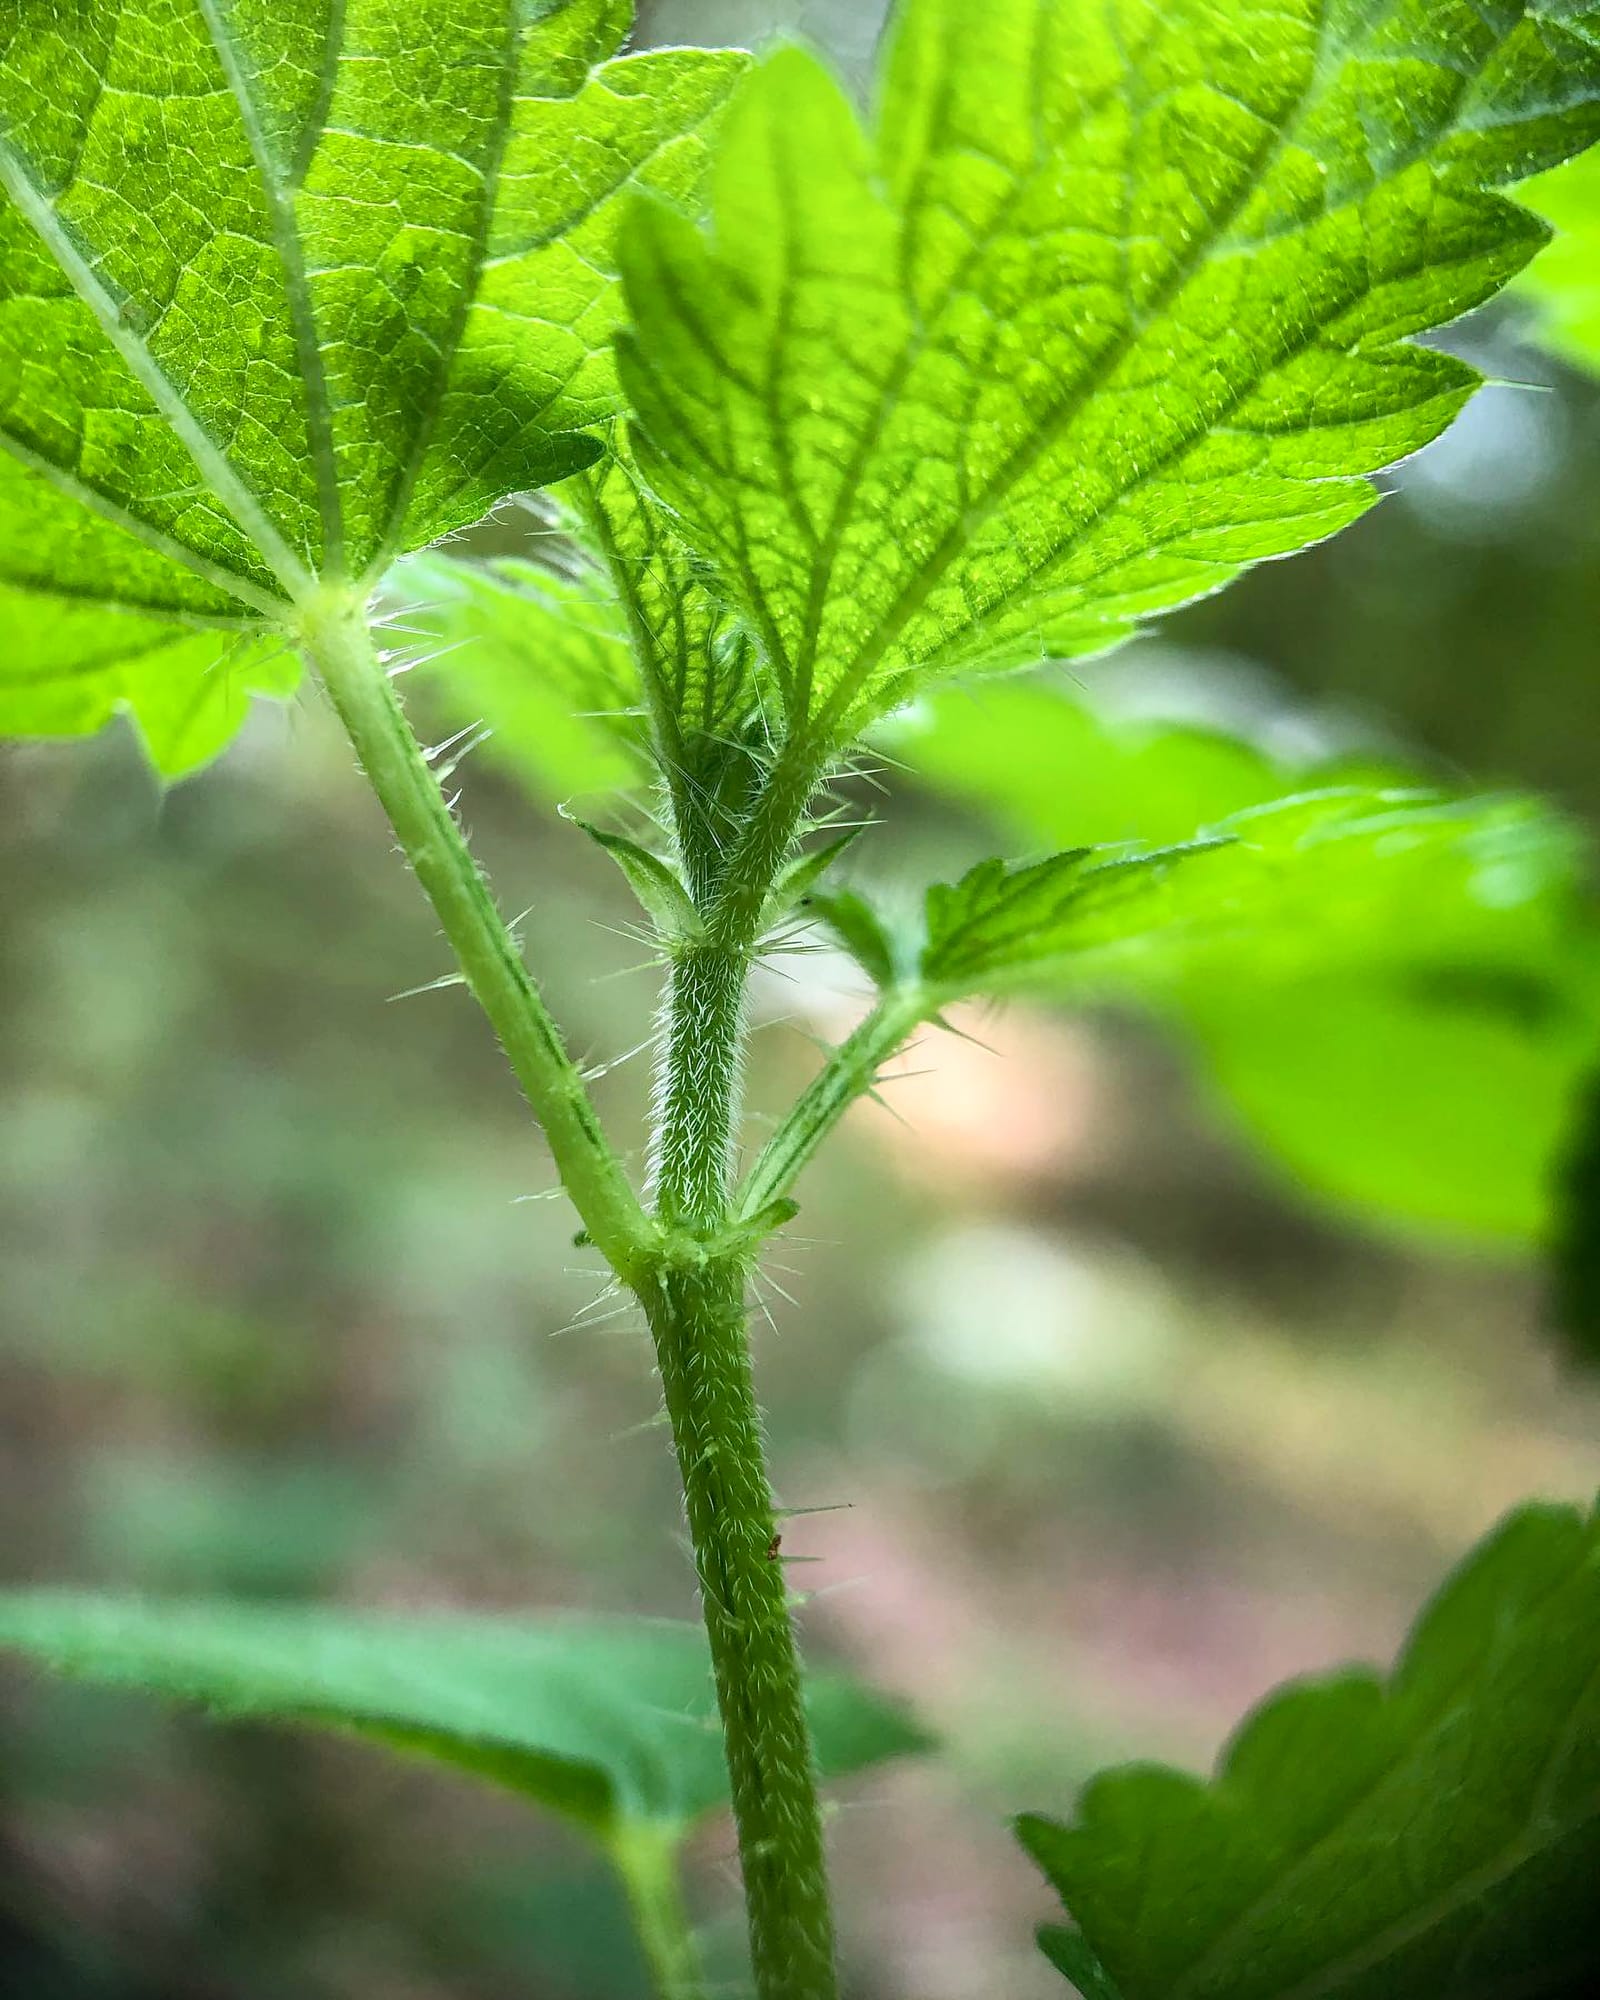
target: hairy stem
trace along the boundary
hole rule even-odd
[[[714,1247],[728,1224],[744,1023],[746,948],[705,945],[680,955],[672,969],[656,1154],[659,1220],[677,1247],[640,1291],[655,1343],[686,1504],[715,1676],[737,1829],[759,2000],[832,2000],[836,1992],[833,1939],[819,1797],[747,1337],[748,1250]]]
[[[761,2000],[834,2000],[837,1988],[820,1806],[774,1505],[768,1479],[746,1333],[746,1273],[742,1258],[726,1257],[695,1267],[666,1268],[642,1293],[656,1348],[683,1487],[715,1677],[737,1829],[756,1988]]]
[[[704,1976],[682,1893],[678,1857],[683,1833],[678,1827],[631,1822],[618,1827],[608,1842],[609,1855],[626,1893],[637,1936],[659,2000],[705,2000]]]
[[[562,1179],[593,1241],[620,1275],[632,1283],[658,1237],[601,1129],[581,1077],[492,897],[371,643],[364,603],[353,593],[328,590],[309,599],[302,611],[302,633],[307,650],[422,888],[428,897],[469,987],[493,1026],[550,1146]]]
[[[847,1039],[833,1053],[769,1139],[740,1191],[738,1219],[749,1220],[784,1194],[851,1104],[872,1090],[882,1067],[901,1047],[928,1011],[928,997],[916,986],[890,988]]]

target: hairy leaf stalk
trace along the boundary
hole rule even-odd
[[[833,1932],[816,1775],[747,1336],[748,1247],[716,1247],[731,1217],[734,1132],[742,1067],[747,956],[745,949],[703,945],[674,962],[669,992],[656,1156],[658,1216],[679,1252],[663,1259],[640,1293],[653,1335],[685,1498],[714,1670],[737,1828],[757,1989],[762,2000],[833,2000],[836,1990]]]
[[[633,1282],[656,1234],[601,1129],[580,1071],[573,1062],[492,896],[371,643],[364,604],[355,592],[329,590],[312,597],[302,611],[302,630],[308,652],[416,877],[427,895],[469,987],[493,1025],[513,1069],[544,1130],[565,1186],[594,1242],[623,1279]]]

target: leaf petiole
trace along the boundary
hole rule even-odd
[[[309,655],[399,842],[438,918],[469,986],[490,1021],[550,1144],[561,1178],[591,1238],[624,1281],[635,1284],[659,1238],[601,1128],[584,1082],[496,905],[371,642],[365,603],[355,590],[324,587],[300,606],[301,635]]]

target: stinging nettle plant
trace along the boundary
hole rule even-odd
[[[10,0],[0,19],[0,727],[15,736],[84,733],[126,712],[163,777],[197,769],[233,736],[252,693],[289,696],[305,668],[326,695],[543,1130],[582,1230],[647,1318],[683,1482],[761,2000],[829,2000],[838,1991],[818,1781],[920,1743],[895,1707],[836,1677],[803,1688],[745,1325],[750,1279],[814,1152],[912,1033],[970,995],[1165,993],[1259,953],[1313,968],[1397,909],[1445,930],[1488,875],[1541,887],[1571,856],[1537,808],[1352,783],[1257,806],[1162,849],[1079,847],[932,887],[914,929],[829,878],[849,842],[828,788],[881,719],[938,682],[1104,651],[1162,613],[1343,528],[1378,498],[1370,476],[1436,438],[1480,385],[1471,367],[1414,339],[1488,299],[1544,245],[1546,226],[1502,191],[1600,137],[1600,5],[1565,0],[906,0],[893,17],[867,116],[809,53],[622,53],[626,0]],[[1357,1675],[1275,1698],[1240,1735],[1212,1789],[1158,1770],[1102,1779],[1072,1826],[1029,1818],[1021,1831],[1076,1921],[1045,1947],[1090,2000],[1582,1992],[1600,1963],[1581,1888],[1600,1859],[1600,1534],[1570,1511],[1528,1509],[1485,1546],[1428,1613],[1390,1685]],[[157,1688],[233,1712],[332,1722],[511,1783],[591,1830],[622,1871],[663,1993],[701,1991],[674,1875],[683,1831],[726,1793],[705,1729],[704,1652],[689,1630],[137,1607],[39,1593],[0,1606],[0,1640],[66,1671]],[[441,768],[407,722],[382,624],[421,597],[423,618],[468,639],[488,600],[534,681],[598,726],[652,795],[656,839],[597,830],[637,895],[666,968],[648,1188],[633,1184],[466,842]],[[826,924],[872,979],[877,1000],[747,1165],[739,1147],[747,978],[770,941],[804,919]],[[491,573],[416,554],[518,493],[554,487],[562,537],[537,566]]]

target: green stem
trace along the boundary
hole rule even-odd
[[[685,1498],[721,1715],[741,1859],[756,1985],[760,2000],[832,2000],[837,1990],[820,1802],[747,1337],[748,1252],[713,1249],[728,1220],[744,1026],[745,949],[706,944],[680,956],[673,965],[656,1160],[659,1217],[675,1248],[639,1290],[653,1335]]]
[[[696,1268],[666,1267],[642,1295],[655,1342],[693,1542],[723,1730],[739,1846],[756,1989],[761,2000],[835,2000],[836,1982],[832,1925],[819,1798],[784,1570],[777,1546],[778,1520],[768,1481],[746,1332],[746,1272],[742,1258],[721,1258]]]
[[[679,1868],[682,1828],[626,1821],[612,1833],[606,1848],[626,1893],[637,1936],[660,2000],[704,2000],[705,1988],[703,1972],[683,1896]]]
[[[749,1221],[785,1193],[851,1104],[872,1090],[882,1068],[929,1012],[929,997],[917,986],[891,987],[847,1039],[832,1052],[830,1058],[769,1139],[741,1189],[737,1220]]]
[[[354,592],[326,589],[302,605],[301,630],[309,655],[473,993],[489,1019],[545,1134],[564,1184],[591,1238],[620,1276],[632,1283],[654,1250],[658,1237],[602,1132],[584,1083],[492,897],[371,643],[364,604]]]

